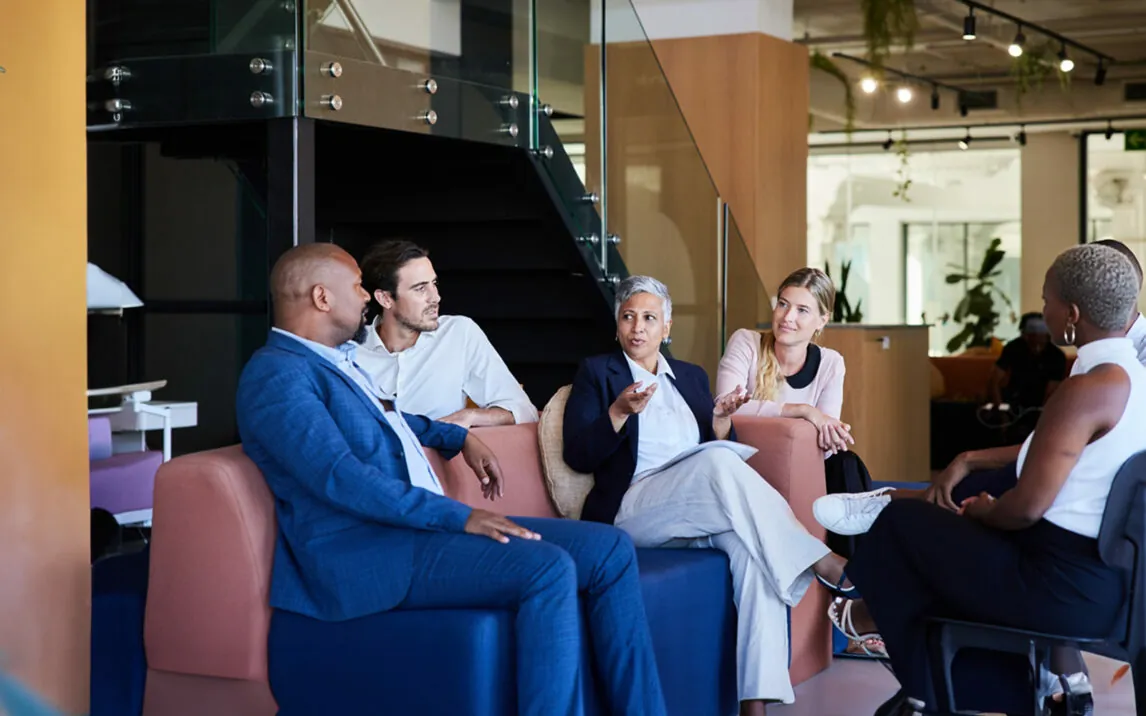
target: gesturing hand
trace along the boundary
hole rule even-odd
[[[490,449],[471,432],[467,436],[462,448],[463,458],[474,472],[482,486],[483,495],[487,499],[492,501],[503,495],[503,479],[501,469],[496,457]]]
[[[464,527],[464,531],[470,534],[486,536],[503,544],[508,543],[511,536],[529,540],[541,540],[540,535],[518,525],[505,517],[489,511],[478,509],[473,509]]]
[[[745,391],[742,386],[737,385],[735,389],[715,399],[713,414],[714,417],[719,419],[731,417],[738,410],[750,400],[750,394]]]
[[[642,381],[637,381],[624,389],[611,406],[611,412],[614,411],[618,414],[624,416],[635,414],[642,412],[656,391],[658,386],[655,382],[648,386],[645,390],[641,391]]]

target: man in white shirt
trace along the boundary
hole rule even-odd
[[[385,241],[372,248],[362,260],[363,284],[383,311],[367,329],[357,360],[377,386],[400,402],[405,411],[467,428],[533,422],[539,420],[537,410],[480,328],[467,316],[439,316],[440,297],[437,285],[437,277],[426,250],[408,241]],[[477,408],[467,407],[467,397]]]

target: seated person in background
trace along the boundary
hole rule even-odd
[[[1106,246],[1084,245],[1062,252],[1047,273],[1043,289],[1044,311],[1051,335],[1078,346],[1079,373],[1067,379],[1049,400],[1032,435],[1023,444],[1018,457],[1018,484],[997,499],[986,493],[963,502],[959,514],[919,500],[896,500],[881,511],[845,572],[864,600],[836,600],[829,613],[834,624],[852,638],[882,634],[902,689],[901,695],[936,708],[927,658],[927,619],[934,617],[956,618],[1008,627],[1097,638],[1109,637],[1126,596],[1125,574],[1105,564],[1098,553],[1097,539],[1113,480],[1125,461],[1146,447],[1146,373],[1125,333],[1137,302],[1138,278],[1127,258]],[[1029,712],[1029,675],[1022,658],[1015,669],[1005,668],[999,659],[983,656],[964,660],[967,669],[955,686],[960,708],[1021,714]]]
[[[619,526],[644,547],[711,547],[729,555],[738,614],[737,661],[741,714],[765,714],[765,701],[793,702],[794,696],[788,672],[787,608],[800,602],[814,577],[837,585],[843,560],[801,526],[784,498],[732,449],[716,445],[673,462],[682,453],[704,443],[735,438],[731,417],[747,400],[740,385],[714,401],[704,369],[691,363],[666,358],[659,351],[672,326],[672,303],[666,286],[651,277],[631,276],[618,285],[615,302],[619,351],[585,360],[578,369],[564,413],[564,459],[573,470],[593,474],[596,482],[585,501],[582,518]]]
[[[1041,407],[1053,391],[1066,376],[1066,357],[1062,350],[1051,343],[1047,326],[1040,313],[1026,313],[1019,322],[1020,336],[1006,344],[991,374],[988,395],[996,407],[1005,403],[1020,409]]]
[[[325,621],[342,621],[389,610],[458,609],[507,609],[515,613],[518,714],[575,716],[583,711],[580,667],[582,614],[586,614],[603,693],[611,714],[664,716],[665,712],[631,539],[611,526],[550,519],[509,519],[447,498],[421,446],[439,449],[447,460],[459,451],[478,476],[490,501],[503,494],[503,480],[497,460],[485,445],[465,428],[399,412],[400,405],[376,387],[356,361],[357,344],[350,340],[362,328],[370,295],[362,288],[360,270],[348,253],[330,244],[310,244],[287,251],[274,266],[271,279],[276,328],[243,370],[237,396],[238,423],[244,451],[261,470],[276,501],[277,533],[269,605]],[[582,613],[578,592],[584,595],[588,608]]]
[[[789,275],[780,286],[770,332],[738,329],[730,338],[718,367],[716,390],[719,395],[729,392],[738,386],[751,386],[749,399],[736,413],[740,415],[795,418],[806,420],[818,429],[820,446],[828,456],[847,449],[851,442],[850,427],[840,421],[845,370],[843,357],[837,352],[814,343],[830,319],[835,299],[835,291],[831,279],[817,268],[803,268]]]
[[[374,246],[362,260],[363,283],[382,310],[364,335],[358,361],[382,391],[399,399],[406,411],[467,428],[537,422],[539,413],[480,328],[467,316],[439,315],[440,298],[433,266],[425,250],[409,241],[385,241]],[[479,407],[467,408],[467,397]]]

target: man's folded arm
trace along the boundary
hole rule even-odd
[[[238,401],[241,434],[244,441],[254,441],[273,454],[273,459],[314,496],[332,506],[362,518],[390,525],[437,531],[462,532],[472,510],[464,504],[417,487],[357,458],[327,408],[319,398],[308,377],[299,371],[275,371],[264,381],[241,380]],[[396,454],[393,463],[404,467],[404,460]]]

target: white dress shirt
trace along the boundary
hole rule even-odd
[[[638,480],[646,473],[660,467],[682,452],[699,444],[700,433],[696,418],[673,382],[675,376],[665,357],[658,354],[657,375],[650,373],[626,355],[634,382],[641,381],[643,391],[656,382],[659,386],[638,417],[639,433],[637,463],[633,480]]]
[[[511,412],[516,423],[537,422],[538,412],[480,328],[466,316],[440,316],[437,330],[421,333],[412,347],[392,354],[382,341],[377,330],[381,317],[376,318],[356,359],[381,390],[400,398],[405,411],[437,420],[465,408],[467,395],[479,408],[501,408]]]
[[[411,484],[439,495],[445,494],[416,436],[400,412],[397,401],[377,388],[355,360],[355,356],[359,346],[351,341],[336,347],[331,347],[304,338],[276,327],[272,331],[296,340],[336,366],[367,394],[400,440]],[[394,410],[385,410],[382,400],[394,400]]]

